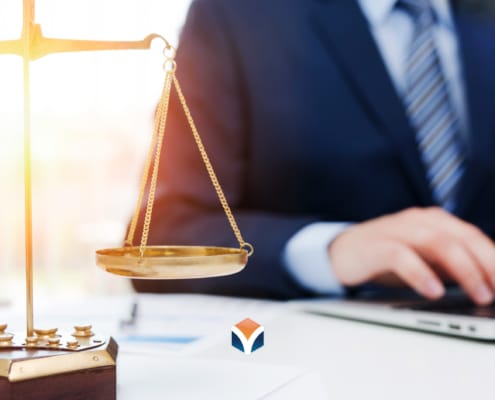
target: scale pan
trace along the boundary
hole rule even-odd
[[[128,247],[98,250],[96,254],[96,262],[98,266],[110,273],[137,279],[181,279],[215,277],[233,274],[242,270],[247,263],[248,255],[246,249],[234,248],[191,246],[147,246],[142,258],[139,245],[134,247]]]

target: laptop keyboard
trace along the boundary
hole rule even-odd
[[[433,302],[427,302],[411,305],[404,305],[396,306],[399,308],[416,310],[418,311],[431,312],[469,316],[488,318],[495,318],[495,304],[487,306],[479,306],[475,304],[467,299],[463,298],[464,299],[445,299]]]

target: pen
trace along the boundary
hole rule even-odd
[[[138,310],[138,303],[139,302],[135,301],[132,304],[130,314],[128,319],[124,319],[120,320],[120,328],[123,329],[134,326],[136,322]]]

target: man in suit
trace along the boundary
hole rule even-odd
[[[139,291],[191,291],[276,298],[287,298],[344,293],[347,288],[370,282],[408,285],[430,300],[443,296],[445,279],[457,282],[479,305],[493,302],[495,290],[495,162],[492,152],[495,148],[495,24],[464,11],[447,0],[196,0],[192,5],[182,35],[177,58],[179,79],[214,167],[246,240],[256,249],[245,270],[235,276],[203,280],[133,283]],[[177,100],[174,95],[161,164],[160,189],[154,208],[150,244],[237,245],[213,190]]]

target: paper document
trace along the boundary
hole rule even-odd
[[[135,311],[134,321],[120,329],[116,337],[123,351],[139,353],[149,353],[156,354],[157,351],[170,352],[194,353],[223,340],[230,332],[231,326],[247,317],[264,322],[270,320],[281,306],[279,303],[266,301],[238,299],[214,296],[192,295],[169,295],[165,296],[144,294],[136,297],[137,310],[133,310],[132,305],[128,305],[130,312]]]
[[[138,399],[155,400],[171,399],[178,400],[262,400],[299,400],[310,395],[311,400],[322,400],[327,398],[324,393],[318,375],[309,374],[298,368],[276,365],[267,365],[249,362],[236,362],[217,360],[198,360],[172,357],[168,358],[131,354],[124,354],[121,366],[118,371],[118,382],[123,382],[118,388],[118,400],[134,400]]]

